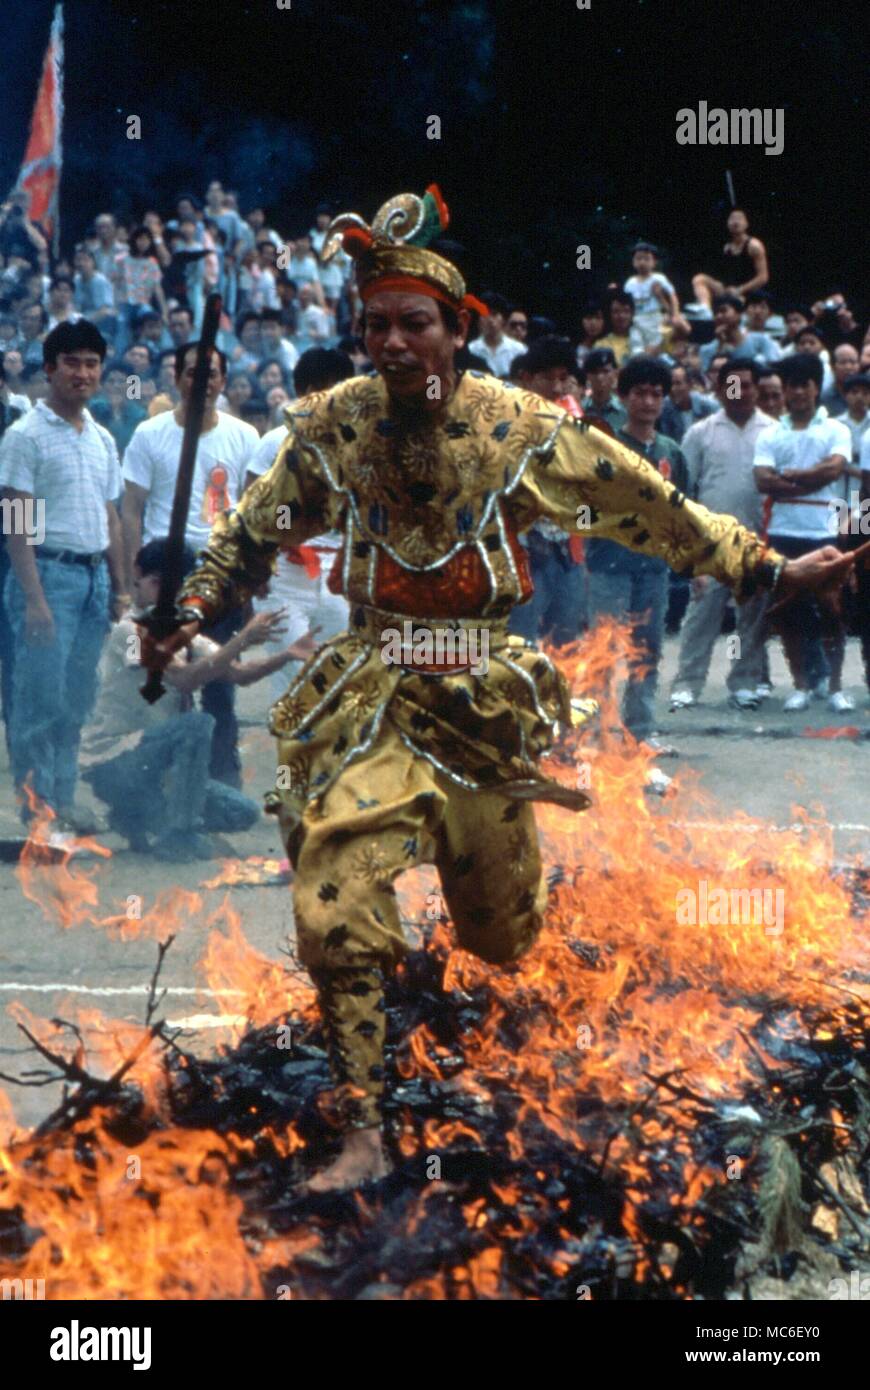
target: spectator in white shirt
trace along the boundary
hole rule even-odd
[[[756,533],[762,526],[762,498],[757,488],[753,465],[758,437],[774,422],[757,408],[757,381],[761,368],[752,360],[731,359],[720,367],[716,389],[721,409],[690,426],[680,442],[687,465],[689,495],[710,510],[732,516]],[[670,701],[672,712],[695,704],[701,695],[731,591],[705,575],[692,580],[692,594],[682,627],[680,653]],[[766,590],[745,601],[738,609],[737,630],[740,656],[731,662],[727,681],[731,704],[740,709],[755,709],[763,696],[758,692],[764,677],[764,626],[768,595]]]
[[[195,366],[196,344],[187,344],[176,353],[176,382],[181,399],[175,409],[155,415],[137,427],[125,453],[123,473],[125,484],[122,511],[127,572],[131,586],[133,561],[142,544],[168,533],[181,445]],[[213,523],[219,514],[235,506],[242,492],[247,465],[260,440],[255,428],[217,409],[216,402],[226,385],[227,357],[216,348],[212,357],[202,432],[198,444],[186,533],[187,542],[197,550],[207,544]],[[241,781],[237,723],[234,711],[234,687],[226,682],[214,682],[203,689],[202,706],[216,719],[210,776],[238,787]],[[222,644],[244,623],[245,613],[240,608],[209,628],[205,634]]]
[[[844,475],[852,456],[852,437],[846,425],[829,418],[824,407],[818,405],[824,370],[817,354],[797,352],[780,363],[788,415],[760,435],[754,461],[758,490],[773,500],[768,532],[771,546],[788,559],[795,559],[835,539],[845,493]],[[820,643],[829,667],[828,704],[838,714],[855,708],[853,701],[840,689],[846,635],[839,615],[830,607],[820,605],[815,599],[795,598],[783,611],[782,628],[783,644],[796,689],[783,706],[788,711],[803,711],[810,703],[811,693],[823,693],[825,673],[817,658]]]
[[[505,328],[510,306],[503,296],[489,292],[481,297],[489,312],[480,318],[480,336],[468,344],[470,352],[484,361],[492,374],[503,379],[508,379],[513,359],[526,350],[526,345],[507,336]]]

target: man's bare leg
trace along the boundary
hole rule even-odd
[[[723,286],[712,277],[703,273],[694,275],[692,281],[693,292],[697,303],[711,310],[713,297],[718,294],[722,293]]]
[[[376,1180],[386,1176],[390,1171],[390,1166],[383,1148],[381,1131],[378,1126],[354,1129],[346,1133],[341,1153],[325,1168],[316,1174],[306,1185],[307,1190],[315,1193],[351,1189],[371,1180]]]

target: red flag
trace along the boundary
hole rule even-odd
[[[38,223],[54,240],[55,253],[57,253],[59,232],[58,201],[62,159],[61,138],[63,108],[62,91],[63,61],[63,24],[62,7],[59,3],[55,10],[31,123],[30,134],[24,158],[13,193],[26,193],[28,198],[28,214],[31,220]]]

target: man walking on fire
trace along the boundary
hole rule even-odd
[[[581,512],[588,534],[618,540],[636,552],[661,556],[681,574],[709,574],[744,600],[761,588],[834,592],[851,561],[829,546],[788,563],[731,517],[712,514],[684,497],[639,455],[551,402],[480,372],[457,373],[453,356],[466,341],[471,311],[486,312],[469,294],[457,267],[431,245],[447,225],[447,211],[434,185],[421,198],[405,193],[386,202],[369,227],[354,213],[335,218],[326,236],[324,259],[342,248],[353,257],[365,313],[365,344],[377,374],[353,378],[287,407],[288,436],[272,467],[217,524],[178,601],[190,620],[163,643],[143,638],[143,665],[159,669],[205,625],[248,598],[268,579],[278,550],[337,527],[344,537],[330,583],[350,604],[349,628],[320,647],[270,712],[281,771],[272,799],[293,866],[298,953],[317,987],[344,1134],[341,1153],[309,1185],[320,1191],[354,1186],[387,1172],[380,1127],[385,1023],[383,981],[405,952],[393,883],[405,869],[434,862],[460,945],[496,966],[512,963],[532,946],[543,924],[547,896],[531,802],[546,799],[580,810],[590,798],[547,779],[536,764],[572,713],[567,683],[545,655],[506,628],[511,608],[529,598],[531,584],[519,535],[541,517],[572,531]],[[440,663],[406,648],[401,663],[382,659],[383,634],[413,620],[414,631],[488,633],[489,668],[476,674],[456,657],[471,644],[456,643]]]

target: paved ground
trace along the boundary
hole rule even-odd
[[[727,709],[724,693],[725,652],[721,642],[704,705],[670,716],[664,696],[660,701],[662,734],[680,748],[680,762],[663,762],[663,768],[696,767],[704,787],[728,810],[736,807],[773,824],[789,824],[795,805],[821,806],[835,827],[836,855],[870,863],[870,803],[866,791],[870,766],[870,716],[855,643],[849,643],[845,685],[859,703],[853,715],[835,716],[820,702],[803,715],[783,715],[781,702],[790,689],[779,652],[773,651],[774,696],[758,712],[743,714]],[[66,931],[44,920],[38,907],[24,900],[12,864],[0,863],[0,1070],[17,1075],[35,1062],[5,1009],[15,998],[44,1018],[69,1010],[69,1000],[96,1005],[108,1015],[141,1019],[156,950],[152,942],[114,943],[87,925]],[[196,1050],[206,1050],[221,1036],[220,1017],[233,1010],[232,997],[202,996],[195,968],[207,935],[204,911],[182,932],[170,950],[161,979],[169,987],[168,1016],[175,1020],[197,1016]],[[150,904],[159,890],[173,884],[192,889],[217,872],[220,865],[165,866],[128,851],[116,837],[105,836],[114,857],[95,866],[102,912],[107,915],[134,893]],[[245,933],[253,945],[275,959],[293,926],[288,888],[271,886],[231,890],[233,903],[243,916]],[[274,778],[271,741],[263,728],[268,696],[256,687],[240,693],[247,789],[257,797]],[[238,855],[282,856],[274,819],[266,817],[250,832],[233,838],[230,848]],[[56,1087],[34,1090],[9,1087],[20,1123],[36,1123],[57,1101]],[[0,840],[19,834],[4,751],[0,765]],[[859,736],[832,740],[806,737],[804,730],[854,725]],[[669,639],[661,686],[667,693],[675,662],[677,641]],[[204,890],[206,909],[217,907],[224,890]]]

